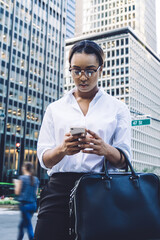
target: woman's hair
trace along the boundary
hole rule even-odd
[[[23,165],[23,166],[28,173],[29,171],[30,175],[31,184],[33,187],[34,183],[34,179],[33,174],[34,176],[34,171],[33,166],[31,162],[25,162]]]
[[[81,53],[83,52],[87,54],[95,54],[98,59],[100,67],[102,64],[103,66],[104,58],[104,53],[101,47],[96,43],[92,41],[88,40],[82,40],[84,41],[80,41],[74,44],[70,50],[69,55],[69,62],[71,65],[71,60],[74,54],[77,53]]]

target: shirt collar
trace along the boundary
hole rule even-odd
[[[91,102],[93,104],[98,101],[98,100],[102,95],[106,94],[106,93],[103,88],[99,88],[98,92],[96,94]],[[67,101],[72,102],[73,98],[73,93],[75,92],[76,88],[77,87],[74,88],[69,91],[64,95],[67,99]]]

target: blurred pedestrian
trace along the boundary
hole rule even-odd
[[[31,221],[33,214],[36,211],[37,207],[37,193],[39,182],[38,178],[34,176],[33,175],[33,167],[32,163],[26,161],[22,167],[22,169],[23,175],[20,176],[18,180],[17,179],[13,182],[15,182],[15,194],[18,195],[18,201],[20,202],[19,207],[19,208],[21,212],[21,218],[19,226],[19,231],[17,240],[22,240],[24,235],[24,229],[27,229],[29,240],[33,240],[34,232],[33,234],[33,229]]]

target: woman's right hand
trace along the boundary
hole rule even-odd
[[[78,139],[81,138],[81,139],[86,136],[84,134],[72,135],[70,134],[72,133],[66,133],[64,139],[64,140],[61,147],[62,147],[62,152],[66,155],[73,155],[79,153],[82,149],[83,151],[83,148],[79,146],[79,142]]]
[[[81,134],[75,135],[74,136],[70,133],[66,133],[64,137],[64,139],[61,145],[58,146],[53,149],[49,149],[44,152],[43,156],[43,160],[44,164],[47,168],[51,168],[59,162],[65,157],[63,156],[69,155],[73,155],[79,153],[80,151],[84,149],[84,148],[79,146],[80,142],[77,140],[80,138],[86,137]],[[83,144],[83,140],[81,143]]]

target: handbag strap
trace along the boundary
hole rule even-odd
[[[138,176],[133,167],[129,159],[128,158],[128,157],[125,152],[120,149],[121,148],[116,148],[120,153],[120,154],[122,158],[122,153],[125,159],[126,164],[126,168],[125,169],[127,173],[128,171],[128,167],[129,167],[133,178],[138,178]],[[105,158],[104,159],[104,168],[105,174],[108,179],[110,178],[108,170],[107,165],[108,160]]]

